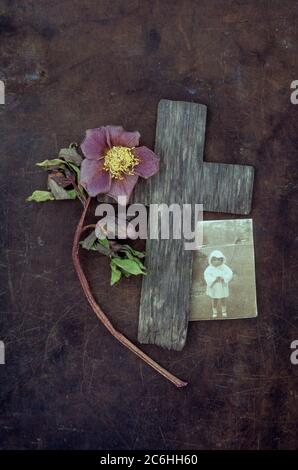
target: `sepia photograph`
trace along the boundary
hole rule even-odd
[[[194,255],[193,266],[193,277],[191,299],[191,309],[190,320],[216,320],[248,318],[257,316],[256,286],[255,279],[255,262],[252,219],[237,219],[233,220],[203,221],[198,223],[198,230],[202,230],[203,236],[203,245]]]

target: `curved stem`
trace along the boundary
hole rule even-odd
[[[81,232],[82,233],[87,230],[92,228],[95,229],[96,225],[97,224],[88,224],[90,225],[83,226]]]
[[[85,218],[90,202],[90,196],[86,202],[80,219],[76,229],[73,243],[72,254],[73,263],[81,285],[85,295],[93,311],[108,330],[116,339],[158,372],[178,387],[183,387],[187,385],[187,383],[174,376],[143,352],[121,333],[116,330],[108,318],[97,303],[92,294],[89,284],[81,266],[79,258],[79,243]]]

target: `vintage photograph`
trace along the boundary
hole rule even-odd
[[[193,270],[193,279],[191,299],[191,311],[190,320],[215,320],[248,318],[257,316],[256,286],[255,279],[255,264],[252,219],[236,219],[232,220],[203,221],[198,224],[198,230],[203,230],[203,243],[201,248],[194,253]]]

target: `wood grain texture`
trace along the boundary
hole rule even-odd
[[[149,273],[143,280],[140,305],[138,340],[142,343],[153,343],[168,349],[181,350],[185,344],[187,332],[192,274],[192,252],[184,249],[184,239],[154,240],[148,239],[146,249],[147,256],[146,263]],[[177,102],[166,100],[160,100],[158,109],[155,150],[161,159],[160,171],[155,177],[148,181],[146,195],[151,203],[181,204],[185,203],[192,204],[196,201],[198,182],[195,176],[198,172],[198,166],[203,157],[206,115],[206,106],[193,103]]]
[[[213,212],[219,212],[245,215],[251,213],[251,206],[253,190],[254,170],[253,166],[237,165],[204,162],[200,170],[201,172],[200,179],[198,185],[198,199],[203,202],[204,211]]]

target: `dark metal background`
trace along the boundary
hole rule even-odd
[[[1,222],[3,239],[0,338],[6,345],[6,366],[0,366],[1,385],[0,442],[1,449],[152,449],[190,449],[297,448],[297,367],[290,364],[290,342],[297,338],[297,243],[297,125],[298,107],[290,104],[290,83],[298,77],[298,6],[296,1],[222,1],[218,0],[184,1],[107,1],[2,1],[0,15],[0,78],[6,82],[6,105],[1,107]],[[25,203],[25,199],[35,188],[44,189],[46,177],[33,163],[55,156],[58,149],[72,141],[81,141],[85,129],[106,124],[122,124],[129,130],[140,129],[144,145],[152,146],[154,142],[156,107],[161,98],[201,102],[208,106],[205,160],[210,161],[251,164],[256,168],[252,217],[255,231],[259,318],[251,320],[191,323],[184,352],[168,352],[153,346],[144,347],[157,361],[191,383],[186,389],[178,390],[128,352],[105,331],[85,301],[71,263],[72,236],[81,210],[78,202]],[[106,259],[84,253],[83,261],[98,301],[120,330],[135,341],[137,330],[140,279],[124,280],[119,287],[109,288],[109,272]],[[206,218],[225,217],[206,213]]]

